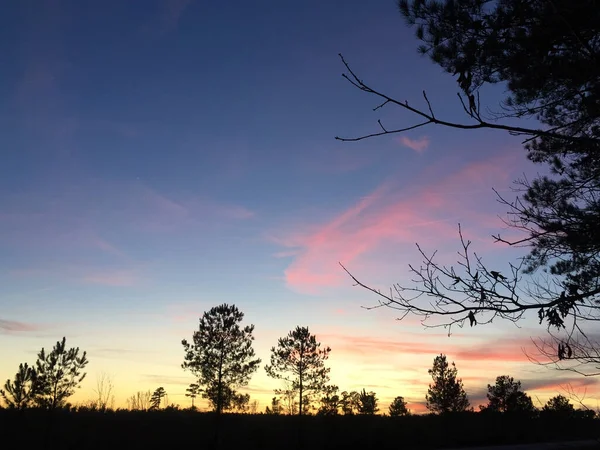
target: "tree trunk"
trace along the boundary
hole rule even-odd
[[[301,341],[300,348],[300,362],[299,360],[300,365],[299,376],[299,393],[300,397],[299,402],[299,415],[302,416],[303,412],[303,368],[304,370],[303,363],[303,344]]]

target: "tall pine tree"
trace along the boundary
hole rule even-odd
[[[432,376],[433,384],[430,384],[426,397],[427,405],[427,409],[438,414],[454,412],[463,412],[469,410],[469,403],[468,398],[463,386],[462,380],[457,378],[457,370],[454,362],[450,365],[447,360],[446,355],[442,354],[434,358],[433,367],[427,371]]]
[[[251,376],[258,368],[261,360],[255,357],[255,353],[252,346],[254,325],[240,326],[244,315],[235,305],[222,304],[209,310],[200,318],[198,330],[194,332],[191,343],[184,339],[182,343],[185,352],[184,361],[182,367],[197,376],[199,385],[202,389],[202,396],[208,399],[218,415],[224,410],[232,408],[237,388],[247,385]]]

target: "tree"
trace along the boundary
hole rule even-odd
[[[274,415],[278,415],[282,414],[283,410],[282,406],[280,404],[280,400],[276,397],[272,397],[271,407],[267,406],[266,406],[265,410],[265,414]]]
[[[488,401],[487,410],[492,411],[506,413],[533,413],[535,409],[531,398],[526,393],[522,391],[520,381],[515,382],[513,378],[507,375],[497,376],[495,385],[488,385],[488,391],[487,395]]]
[[[250,394],[241,394],[237,393],[239,394],[235,394],[232,400],[232,409],[239,413],[245,413],[249,411],[250,405]]]
[[[38,358],[36,362],[35,401],[38,406],[52,410],[59,408],[65,407],[67,398],[74,394],[75,390],[85,378],[86,374],[83,370],[88,363],[85,351],[79,356],[79,347],[66,349],[66,339],[64,336],[62,341],[58,341],[50,353],[46,353],[43,347],[38,354]]]
[[[240,327],[244,314],[234,305],[224,304],[213,308],[203,314],[199,322],[199,329],[193,333],[193,344],[184,339],[182,343],[185,353],[183,368],[190,371],[198,377],[198,383],[203,389],[203,397],[208,399],[218,414],[232,406],[231,402],[236,388],[247,385],[251,376],[258,368],[261,360],[255,357],[255,353],[252,346],[254,325]]]
[[[95,406],[99,411],[104,412],[108,409],[112,409],[114,406],[114,395],[112,395],[114,387],[113,381],[111,377],[104,372],[97,375],[95,392],[97,397],[95,401]]]
[[[36,371],[25,363],[20,363],[18,372],[16,374],[13,382],[9,379],[7,379],[4,385],[4,389],[0,389],[0,395],[9,409],[26,409],[32,402],[36,393]]]
[[[427,408],[434,413],[443,414],[441,413],[460,412],[467,411],[469,407],[469,401],[461,379],[457,379],[457,370],[454,362],[449,366],[446,355],[442,354],[434,358],[433,367],[427,371],[432,377],[434,383],[430,385],[426,396]]]
[[[392,402],[389,407],[389,415],[392,417],[405,416],[410,414],[407,408],[407,404],[402,396],[397,396]]]
[[[167,396],[165,389],[162,387],[158,387],[153,393],[150,399],[150,410],[156,410],[160,409],[161,402],[163,398]]]
[[[565,415],[571,415],[575,412],[574,406],[570,403],[569,399],[562,395],[556,395],[548,400],[548,402],[543,406],[542,411],[546,413],[551,413]]]
[[[359,414],[368,415],[372,415],[376,414],[379,410],[378,405],[377,407],[378,401],[375,392],[369,392],[368,394],[364,388],[359,394],[358,399],[358,403],[357,407]]]
[[[314,335],[310,334],[308,327],[298,327],[294,330],[290,331],[287,336],[279,339],[277,347],[272,347],[270,365],[266,365],[265,369],[268,376],[291,383],[292,390],[299,394],[299,415],[305,414],[310,402],[310,397],[323,391],[329,379],[329,369],[324,366],[331,350],[329,346],[322,348]]]
[[[151,405],[151,401],[152,393],[149,389],[148,391],[139,391],[131,396],[126,400],[128,408],[133,411],[147,411]]]
[[[195,398],[197,397],[201,390],[200,391],[200,386],[196,383],[191,383],[187,389],[186,387],[186,391],[185,396],[191,398],[192,405],[191,408],[193,409],[195,408],[194,403]]]
[[[521,136],[529,159],[534,163],[543,165],[551,173],[517,181],[516,200],[499,199],[508,210],[506,225],[523,233],[521,238],[506,240],[498,234],[493,239],[510,246],[528,248],[529,254],[505,274],[489,268],[461,237],[462,250],[457,267],[447,267],[436,263],[435,254],[427,254],[418,246],[424,265],[420,268],[410,267],[417,284],[409,286],[396,285],[389,296],[360,282],[348,272],[358,285],[378,295],[382,305],[399,310],[403,317],[409,314],[441,320],[441,325],[486,324],[497,318],[517,322],[529,311],[536,312],[549,333],[548,338],[536,342],[539,349],[550,365],[589,374],[600,374],[600,348],[584,329],[600,319],[600,150],[600,9],[594,0],[505,0],[494,2],[483,0],[398,0],[400,11],[422,43],[418,50],[450,74],[457,76],[459,104],[465,114],[466,122],[441,119],[435,113],[433,103],[423,91],[424,108],[419,108],[374,89],[360,78],[342,57],[347,73],[343,76],[358,89],[382,101],[376,109],[392,106],[408,111],[420,119],[417,124],[392,128],[379,123],[380,131],[355,138],[337,138],[348,141],[393,134],[431,125],[467,130],[490,129]],[[486,86],[504,84],[509,94],[496,113],[481,105]],[[418,301],[423,295],[434,298],[431,307]],[[540,127],[531,126],[531,119],[537,120]]]
[[[344,390],[341,394],[341,398],[340,400],[341,404],[341,408],[344,415],[354,415],[358,410],[359,394],[355,391],[348,392]]]
[[[324,387],[323,391],[323,395],[320,401],[321,405],[318,410],[317,415],[323,415],[327,416],[338,415],[339,409],[341,405],[341,400],[338,394],[338,386],[334,385],[329,385]]]

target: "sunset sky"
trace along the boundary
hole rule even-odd
[[[422,412],[433,358],[442,352],[455,361],[473,405],[484,404],[486,385],[505,373],[521,380],[538,407],[569,382],[594,408],[600,396],[598,380],[536,366],[528,361],[523,349],[535,352],[529,337],[542,333],[534,313],[517,327],[509,322],[458,330],[449,338],[444,330],[424,329],[415,317],[397,322],[393,310],[364,310],[377,299],[354,286],[337,262],[341,262],[359,278],[385,290],[394,282],[410,283],[408,263],[420,264],[415,242],[428,251],[439,250],[440,261],[454,263],[458,246],[457,223],[487,262],[502,271],[521,253],[494,243],[490,235],[504,230],[498,215],[505,213],[491,188],[512,197],[512,180],[544,169],[527,162],[520,138],[499,132],[468,132],[432,127],[360,142],[336,142],[334,135],[350,137],[378,131],[377,118],[393,127],[416,123],[410,115],[392,108],[373,112],[378,100],[354,88],[340,76],[344,68],[337,54],[342,53],[362,79],[379,89],[421,108],[425,89],[438,117],[467,122],[456,97],[457,81],[416,51],[418,42],[391,0],[217,1],[198,0],[8,1],[0,18],[0,95],[0,381],[12,378],[20,362],[34,363],[37,351],[62,339],[89,352],[88,376],[73,402],[92,399],[97,374],[104,372],[114,378],[117,406],[137,391],[164,387],[173,403],[189,406],[184,390],[195,378],[180,368],[183,358],[182,338],[190,339],[203,312],[221,303],[235,303],[255,326],[255,350],[266,365],[270,347],[297,325],[308,326],[331,351],[331,380],[343,390],[375,390],[383,410],[396,395],[404,395],[413,411]],[[280,384],[268,378],[261,366],[247,389],[262,411]],[[504,92],[500,88],[482,92],[482,102],[495,109]]]

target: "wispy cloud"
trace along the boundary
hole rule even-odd
[[[0,319],[0,332],[3,334],[9,334],[24,333],[35,332],[39,331],[43,328],[39,325],[4,319]]]
[[[399,140],[401,144],[419,153],[423,152],[425,150],[429,147],[430,141],[428,137],[426,136],[416,139],[412,139],[406,136],[402,136]]]
[[[182,385],[187,386],[194,381],[193,376],[172,376],[156,374],[143,374],[143,379],[150,381],[154,384],[159,385]]]
[[[428,177],[425,184],[384,182],[372,192],[329,220],[321,223],[297,225],[286,233],[275,233],[270,239],[286,248],[284,255],[294,256],[285,273],[288,286],[305,293],[313,293],[324,287],[337,286],[346,280],[339,267],[338,262],[363,266],[370,258],[374,261],[376,252],[389,251],[389,246],[410,245],[412,249],[415,242],[426,242],[431,245],[439,245],[457,239],[457,222],[466,221],[485,229],[486,223],[498,223],[497,212],[491,213],[488,206],[493,183],[508,183],[512,159],[500,156],[489,160],[470,163],[450,175]],[[482,203],[482,194],[486,196]]]

